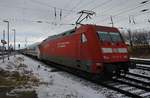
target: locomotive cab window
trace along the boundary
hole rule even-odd
[[[99,37],[101,41],[106,42],[111,42],[111,38],[108,32],[99,32],[98,30],[98,37]]]
[[[118,32],[98,32],[98,36],[101,41],[106,42],[122,42],[123,40],[120,33]]]
[[[123,41],[121,37],[121,34],[117,32],[111,32],[109,33],[113,42],[122,42]]]
[[[81,35],[81,42],[83,43],[87,42],[87,39],[84,33]]]

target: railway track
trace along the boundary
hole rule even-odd
[[[136,98],[143,98],[143,97],[134,93],[127,91],[129,90],[124,90],[123,88],[119,88],[122,86],[124,85],[123,84],[119,81],[115,80],[113,81],[102,83],[96,83],[98,84],[109,89],[113,90],[125,95],[126,96]],[[129,87],[126,85],[125,84],[124,87]],[[117,87],[119,85],[121,86],[119,87]],[[130,88],[131,88],[131,87],[130,86]]]
[[[150,60],[142,60],[134,59],[130,59],[131,62],[138,64],[143,64],[150,65]]]
[[[72,74],[83,78],[91,82],[104,87],[106,88],[117,92],[117,94],[120,94],[125,97],[127,96],[133,98],[150,98],[150,87],[148,83],[147,82],[143,82],[139,80],[133,79],[129,77],[121,76],[119,78],[113,79],[108,80],[103,82],[101,81],[94,80],[90,78],[88,78],[92,76],[86,77],[89,75],[84,73],[83,73],[79,71],[77,71],[73,69],[71,70],[70,68],[66,68],[65,66],[65,68],[61,66],[58,66],[58,64],[46,62],[47,65],[54,65],[51,67],[55,67],[57,68],[68,72]],[[131,76],[146,78],[147,80],[147,77],[145,76],[140,75],[132,73],[126,73],[131,75],[133,75]],[[33,58],[32,59],[38,60],[34,58]],[[56,64],[57,66],[57,67],[55,66]],[[31,58],[30,56],[27,57],[30,57]],[[144,85],[146,86],[143,86]]]
[[[150,71],[150,67],[138,65],[136,65],[136,69],[147,70],[145,71]]]
[[[136,64],[135,68],[138,69],[143,70],[150,71],[150,61],[148,60],[141,60],[131,59],[131,63],[132,62]],[[139,64],[143,64],[148,66],[143,66]]]
[[[135,98],[150,98],[150,92],[149,94],[150,90],[150,84],[146,82],[141,81],[136,79],[125,76],[120,76],[119,78],[113,79],[112,78],[112,82],[108,83],[110,82],[106,82],[105,84],[102,84],[102,86],[106,86],[106,87],[117,91],[126,95],[127,96]],[[139,77],[141,77],[144,78],[140,75],[141,76],[136,75],[132,74],[137,77],[137,76]],[[149,78],[143,77],[147,79]]]
[[[121,76],[117,78],[104,81],[105,82],[94,80],[83,76],[81,76],[85,79],[92,82],[92,83],[96,83],[96,84],[107,88],[108,89],[112,89],[110,90],[116,91],[119,93],[117,94],[122,94],[122,97],[126,97],[126,96],[134,98],[150,98],[150,88],[149,83],[145,82],[135,79],[127,77],[125,79],[125,76]],[[72,73],[74,74],[80,77],[82,77],[77,73]]]
[[[120,76],[119,78],[111,79],[108,81],[103,81],[105,82],[94,80],[83,76],[81,76],[85,79],[89,81],[91,81],[91,82],[104,87],[111,90],[118,92],[117,94],[122,94],[122,97],[126,97],[126,96],[134,98],[150,98],[150,87],[148,83],[146,82],[142,82],[142,81],[134,79],[131,78],[131,79],[128,77],[125,78],[124,76]],[[76,73],[72,73],[74,74],[80,77],[81,77],[77,72]],[[146,84],[146,85],[144,84],[147,83]],[[142,86],[144,85],[146,86]]]
[[[145,79],[150,80],[150,77],[137,74],[129,72],[128,74],[127,72],[127,75],[134,76]]]
[[[122,79],[125,79],[130,81],[137,82],[143,85],[144,86],[145,85],[146,86],[150,86],[150,83],[149,82],[145,82],[141,80],[129,77],[125,76],[121,76]]]
[[[129,96],[127,97],[138,98],[150,98],[150,86],[149,86],[150,84],[146,82],[145,82],[135,79],[127,77],[125,79],[125,76],[120,76],[119,78],[108,80],[110,81],[105,81],[105,82],[93,80],[83,76],[81,76],[85,78],[83,79],[86,79],[92,82],[92,83],[96,83],[96,84],[107,88],[118,92],[118,94],[122,94],[122,97]],[[76,73],[76,75],[80,77],[80,75]]]
[[[118,92],[118,94],[122,94],[123,97],[127,96],[133,98],[150,98],[150,88],[149,83],[140,81],[141,80],[132,79],[131,77],[131,79],[128,77],[125,78],[125,76],[122,76],[118,78],[103,82],[101,81],[94,80],[86,76],[89,76],[85,74],[84,76],[83,73],[70,70],[71,69],[64,68],[66,69],[62,68],[66,71],[73,74],[74,75],[81,77],[91,82],[104,87],[111,90]],[[137,77],[141,77],[139,76],[146,78],[147,80],[147,77],[146,76],[138,75],[138,74],[133,76]],[[131,74],[133,73],[129,73],[127,74]],[[146,86],[143,86],[144,85]],[[129,89],[126,89],[127,88]]]

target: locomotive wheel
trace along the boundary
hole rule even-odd
[[[103,72],[99,74],[93,74],[91,78],[91,79],[95,81],[95,80],[99,82],[103,82],[111,79],[112,78],[108,75],[107,75]]]

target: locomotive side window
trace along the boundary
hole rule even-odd
[[[81,42],[83,43],[87,42],[87,39],[84,33],[83,35],[82,33],[81,38]]]
[[[110,42],[111,40],[111,38],[108,32],[98,32],[98,35],[100,39],[101,40],[105,42],[105,41]]]

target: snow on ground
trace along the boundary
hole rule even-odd
[[[150,71],[143,70],[137,69],[130,69],[130,72],[142,75],[150,77]]]
[[[11,56],[9,61],[8,62],[5,58],[6,62],[1,64],[2,60],[0,60],[0,68],[2,68],[6,70],[13,71],[18,71],[21,73],[27,71],[27,72],[35,75],[35,77],[38,77],[40,81],[40,84],[36,87],[32,87],[35,89],[38,96],[38,98],[106,98],[104,94],[101,93],[100,89],[96,90],[89,86],[89,83],[85,84],[87,83],[80,80],[80,79],[75,76],[73,76],[77,78],[70,78],[69,74],[67,75],[66,75],[67,73],[59,71],[54,71],[53,72],[54,68],[49,67],[44,64],[29,58],[22,55],[18,55],[15,57]],[[25,67],[23,68],[18,69],[14,66],[19,66],[20,64],[23,66]],[[107,90],[103,90],[103,93],[109,93],[105,91]],[[112,98],[114,97],[109,97]],[[111,95],[110,93],[109,95]],[[78,81],[75,81],[76,80]]]
[[[46,65],[46,64],[39,62],[35,60],[22,55],[17,55],[16,57],[12,56],[11,55],[9,62],[6,57],[5,59],[6,63],[2,63],[2,59],[0,59],[0,68],[11,71],[17,71],[21,73],[28,73],[32,76],[34,81],[34,77],[39,79],[40,81],[38,85],[32,87],[36,90],[36,91],[38,98],[129,98],[117,92],[116,92],[103,87],[90,82],[73,75],[67,73]],[[150,76],[150,72],[137,69],[131,69],[130,72],[131,72],[144,75],[146,76]],[[16,89],[11,92],[18,90],[20,90],[21,89]],[[15,66],[20,66],[22,67],[17,67]]]

